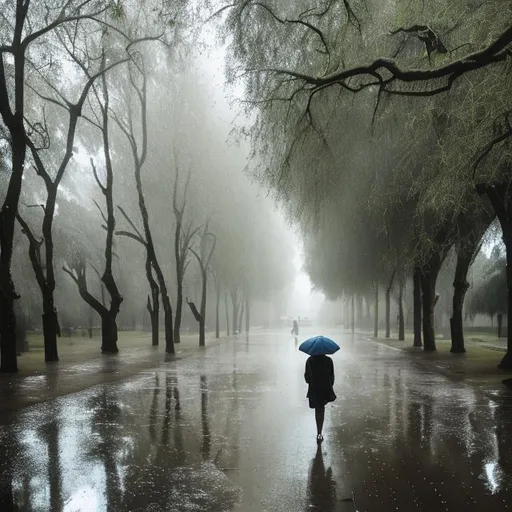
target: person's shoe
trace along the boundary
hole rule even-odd
[[[317,443],[321,443],[323,440],[324,439],[322,434],[318,434],[316,438],[317,442]]]

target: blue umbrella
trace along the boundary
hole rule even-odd
[[[309,338],[300,344],[299,350],[311,356],[317,355],[328,354],[332,354],[339,350],[340,348],[337,343],[325,336],[320,335]]]

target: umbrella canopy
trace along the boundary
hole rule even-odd
[[[329,338],[321,335],[309,338],[300,344],[299,350],[311,356],[318,355],[332,354],[340,349],[339,345]]]

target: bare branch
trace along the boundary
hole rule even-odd
[[[350,23],[361,33],[361,24],[358,18],[353,10],[351,5],[348,0],[343,0],[344,5],[347,12],[347,15]]]
[[[30,150],[35,163],[34,167],[37,174],[39,176],[43,179],[48,192],[52,188],[53,182],[45,167],[43,162],[39,155],[38,151],[30,137],[26,136],[26,142]]]
[[[174,182],[173,197],[173,209],[178,222],[181,222],[181,219],[183,211],[178,207],[177,194],[178,183],[179,173],[179,167],[180,166],[176,165],[176,169]]]
[[[101,275],[97,268],[96,269],[95,265],[90,262],[87,262],[94,271],[100,280],[101,280]]]
[[[45,205],[43,204],[24,204],[25,207],[30,208],[41,208],[45,213]]]
[[[77,285],[79,285],[79,281],[78,279],[72,271],[65,266],[64,267],[63,265],[62,270],[70,276]]]
[[[55,99],[51,97],[42,94],[36,89],[28,82],[26,82],[26,86],[30,89],[40,98],[56,105],[67,110],[69,110],[69,105],[66,100],[66,103],[62,103]]]
[[[92,20],[99,22],[95,17],[100,15],[108,9],[108,4],[107,6],[95,12],[83,15],[77,15],[73,16],[65,17],[63,9],[56,20],[43,28],[26,36],[22,42],[22,45],[25,49],[30,43],[61,25],[65,23],[69,23],[74,21],[85,20],[87,19]],[[82,4],[85,5],[86,1]]]
[[[147,247],[147,243],[142,237],[127,231],[116,231],[116,235],[120,236],[124,236],[132,239],[138,242],[144,246],[145,247]]]
[[[141,233],[132,221],[125,211],[121,206],[118,206],[118,208],[121,212],[124,217],[133,229],[138,236],[140,238],[144,240],[144,244],[146,244],[146,240],[145,242],[143,235]]]
[[[207,269],[209,265],[215,249],[216,248],[217,238],[213,233],[209,232],[208,232],[203,235],[206,236],[204,237],[209,236],[213,238],[213,243],[209,253],[206,259],[205,265]]]
[[[194,255],[198,262],[198,265],[199,263],[201,269],[203,269],[203,263],[200,257],[196,251],[193,248],[189,247],[188,250]]]
[[[107,223],[108,225],[108,221],[100,206],[99,205],[96,201],[97,200],[93,200],[94,203],[99,211],[102,218],[106,225]]]
[[[190,241],[193,237],[203,226],[204,225],[199,225],[201,226],[197,226],[194,230],[191,231],[191,228],[189,227],[186,232],[184,238],[184,247],[186,247],[189,245]]]
[[[94,176],[97,183],[103,194],[106,194],[107,190],[106,188],[101,182],[97,173],[97,170],[92,157],[91,156],[90,161],[93,171]],[[103,217],[105,221],[106,223],[105,217]]]
[[[476,172],[479,165],[486,156],[491,152],[494,147],[512,136],[512,131],[509,130],[504,133],[500,135],[488,143],[482,152],[476,160],[473,167],[473,179],[475,178]]]
[[[282,69],[271,69],[247,70],[251,72],[269,72],[278,75],[284,75],[293,77],[313,86],[310,93],[321,87],[337,84],[346,84],[346,80],[355,77],[360,77],[366,75],[379,76],[379,80],[389,83],[394,79],[404,83],[425,82],[436,79],[447,78],[447,85],[430,90],[410,92],[404,91],[395,91],[385,88],[385,91],[394,94],[413,96],[431,96],[449,90],[457,79],[464,74],[481,68],[491,64],[505,61],[510,55],[509,47],[512,42],[512,25],[506,28],[498,38],[482,50],[469,54],[446,65],[432,69],[401,69],[395,61],[385,58],[380,58],[368,65],[351,68],[323,77],[314,77],[303,73]],[[362,84],[361,89],[368,87],[374,83]],[[390,76],[386,77],[381,74],[387,72]]]
[[[18,211],[16,214],[16,218],[21,226],[22,227],[22,231],[27,237],[30,243],[34,245],[35,247],[40,246],[42,245],[43,241],[42,239],[37,240],[35,236],[33,233],[28,224],[19,213]]]
[[[204,21],[204,25],[205,24],[209,22],[214,18],[221,14],[225,11],[232,8],[237,6],[237,4],[231,4],[224,6],[216,11]]]

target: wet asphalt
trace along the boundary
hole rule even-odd
[[[166,363],[121,381],[100,384],[83,391],[16,410],[5,410],[0,417],[0,512],[17,511],[277,512],[503,511],[512,507],[512,395],[510,390],[484,392],[460,381],[453,381],[412,360],[407,354],[366,340],[340,336],[341,351],[334,355],[337,400],[327,407],[323,444],[317,445],[313,410],[308,409],[303,373],[306,356],[296,351],[296,342],[288,333],[264,332],[228,341],[180,360]]]

